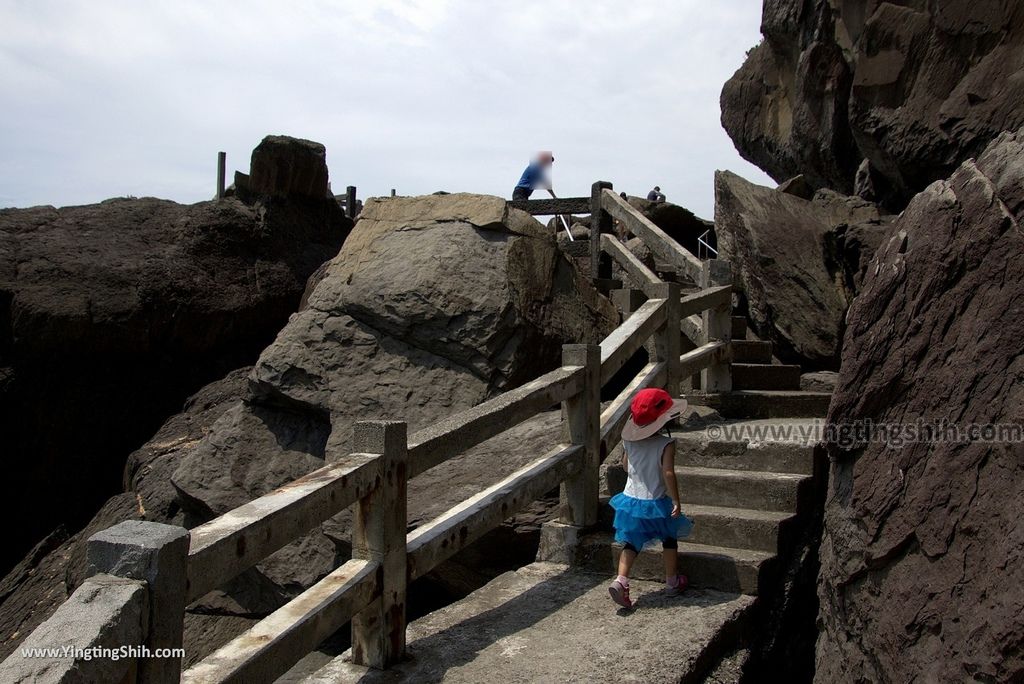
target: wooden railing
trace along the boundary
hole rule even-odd
[[[703,290],[682,298],[677,282],[663,282],[609,234],[591,240],[623,269],[642,301],[600,345],[565,345],[561,366],[529,383],[408,436],[403,422],[360,422],[355,427],[352,453],[189,531],[157,523],[133,521],[110,528],[89,539],[89,561],[94,571],[145,581],[148,590],[148,647],[180,647],[184,607],[354,504],[351,560],[182,674],[178,658],[148,659],[140,682],[273,682],[328,636],[352,621],[352,662],[384,668],[404,654],[407,583],[419,578],[556,486],[560,487],[559,523],[579,530],[597,523],[600,462],[620,440],[633,394],[642,388],[657,386],[677,392],[684,377],[703,371],[707,388],[729,389],[731,286],[722,280],[728,264],[692,263],[677,245],[602,184],[595,184],[593,226],[609,226],[612,215],[641,237],[656,254],[701,279]],[[564,420],[562,440],[533,462],[407,534],[406,496],[408,479],[438,465],[560,403]],[[645,346],[651,360],[602,411],[600,400],[602,388]],[[680,351],[682,322],[694,314],[702,317],[703,344],[684,355]]]

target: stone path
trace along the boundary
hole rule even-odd
[[[631,612],[616,608],[607,594],[608,577],[567,570],[566,566],[537,562],[514,572],[505,573],[466,598],[408,625],[409,659],[386,673],[354,666],[341,655],[304,680],[308,684],[417,682],[493,682],[504,684],[535,682],[677,682],[699,668],[709,667],[717,637],[728,636],[753,605],[754,597],[704,590],[692,590],[679,597],[663,596],[660,583],[633,581],[632,590],[638,607]]]

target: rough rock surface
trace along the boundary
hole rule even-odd
[[[775,343],[775,353],[785,361],[830,369],[837,365],[846,309],[853,298],[867,260],[888,228],[888,221],[872,203],[822,190],[810,201],[774,189],[755,185],[729,172],[717,172],[715,181],[716,203],[715,218],[721,258],[732,261],[738,287],[745,296],[748,314],[758,335]]]
[[[369,201],[355,229],[310,297],[307,308],[295,315],[261,356],[250,377],[249,397],[226,410],[206,438],[180,461],[172,479],[190,525],[219,514],[349,452],[352,426],[359,419],[405,419],[412,432],[558,366],[562,343],[600,339],[615,325],[616,315],[609,302],[594,292],[560,253],[550,232],[522,211],[510,210],[501,198],[456,194]],[[260,565],[257,592],[243,592],[242,604],[252,595],[259,600],[239,610],[261,612],[316,580],[348,554],[349,516],[345,513]],[[479,488],[517,458],[481,467],[465,456],[446,471],[444,494],[435,487],[415,495],[420,482],[410,484],[410,511],[432,498],[449,505],[461,499],[456,482]],[[516,438],[532,459],[537,453],[523,432]]]
[[[1024,595],[1019,589],[1024,583],[1024,525],[1024,469],[1019,442],[908,441],[899,448],[876,442],[830,446],[831,482],[826,508],[819,583],[821,636],[817,648],[817,681],[1019,681],[1024,675]],[[1024,130],[998,138],[976,162],[966,162],[946,181],[934,183],[916,197],[893,226],[894,236],[879,250],[850,314],[839,384],[830,409],[829,422],[840,425],[866,421],[910,426],[945,421],[958,426],[1024,423],[1024,355],[1024,310]]]
[[[186,205],[146,198],[109,200],[98,205],[0,210],[0,431],[9,469],[0,488],[0,514],[21,524],[11,527],[0,563],[0,571],[7,571],[31,546],[61,523],[78,530],[110,494],[117,492],[126,456],[150,437],[167,417],[178,411],[187,396],[232,369],[251,363],[297,307],[308,276],[336,253],[352,224],[332,200],[290,197],[247,204],[236,198]]]
[[[962,162],[980,153],[987,141],[1024,123],[1024,4],[1003,0],[981,0],[977,2],[881,2],[877,0],[766,0],[761,21],[764,41],[749,52],[746,62],[726,84],[721,95],[722,122],[743,156],[780,181],[802,173],[814,188],[829,187],[850,195],[856,185],[893,209],[901,209],[911,197],[933,181],[946,177]]]
[[[684,207],[668,202],[654,202],[638,197],[628,197],[629,204],[639,211],[673,239],[694,254],[699,254],[698,238],[710,230],[707,240],[713,248],[717,245],[715,238],[715,227],[713,222],[700,218]]]
[[[90,534],[122,520],[140,518],[193,526],[345,454],[354,420],[386,417],[404,418],[416,430],[558,365],[562,342],[601,339],[616,323],[612,305],[593,291],[559,253],[552,235],[524,213],[508,211],[500,198],[447,195],[369,203],[348,245],[327,269],[309,298],[309,306],[294,316],[264,353],[255,369],[241,369],[203,389],[144,446],[130,457],[124,474],[127,492],[110,499],[86,530],[70,539],[54,537],[0,583],[0,654],[7,653],[84,579],[84,542]],[[196,660],[302,590],[349,556],[350,515],[346,512],[191,607],[185,618],[189,663]],[[559,437],[559,413],[553,412],[535,418],[414,479],[409,486],[409,525],[417,526],[543,454]],[[505,569],[532,560],[541,521],[550,517],[552,502],[539,502],[445,565],[418,590],[410,610],[437,602],[437,594],[461,596]]]
[[[254,150],[251,157],[250,175],[236,188],[240,193],[263,197],[279,198],[290,197],[303,197],[322,199],[329,196],[328,168],[326,162],[326,149],[321,143],[284,136],[267,136]]]

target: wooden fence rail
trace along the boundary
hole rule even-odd
[[[348,621],[352,624],[352,661],[381,669],[402,657],[405,647],[407,583],[424,575],[539,497],[560,486],[559,526],[578,531],[597,522],[599,467],[603,458],[619,443],[633,394],[646,387],[664,387],[676,394],[682,378],[702,371],[709,388],[729,388],[731,286],[728,263],[697,261],[611,191],[609,183],[597,183],[585,206],[592,211],[591,245],[620,264],[639,293],[647,297],[600,345],[565,345],[561,366],[522,386],[408,436],[405,423],[375,421],[355,425],[353,453],[189,531],[155,523],[125,522],[90,538],[89,560],[101,571],[142,581],[148,593],[147,646],[181,644],[184,606],[215,589],[350,506],[355,506],[351,560],[182,674],[176,660],[144,662],[145,682],[272,682]],[[545,455],[409,533],[407,529],[407,481],[415,476],[561,403],[564,417],[562,440]],[[694,277],[703,290],[682,298],[677,283],[664,283],[612,236],[594,231],[610,229],[612,216],[622,221],[658,255]],[[645,346],[652,353],[650,361],[602,411],[600,390]],[[688,326],[701,344],[685,354],[680,352],[682,330]],[[561,213],[584,208],[580,198],[543,206]]]

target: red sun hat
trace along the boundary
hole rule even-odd
[[[622,439],[629,441],[637,441],[652,436],[671,420],[679,417],[688,404],[682,399],[674,400],[669,393],[662,389],[656,388],[650,388],[639,391],[634,397],[631,403],[631,416],[624,427],[622,433]]]

